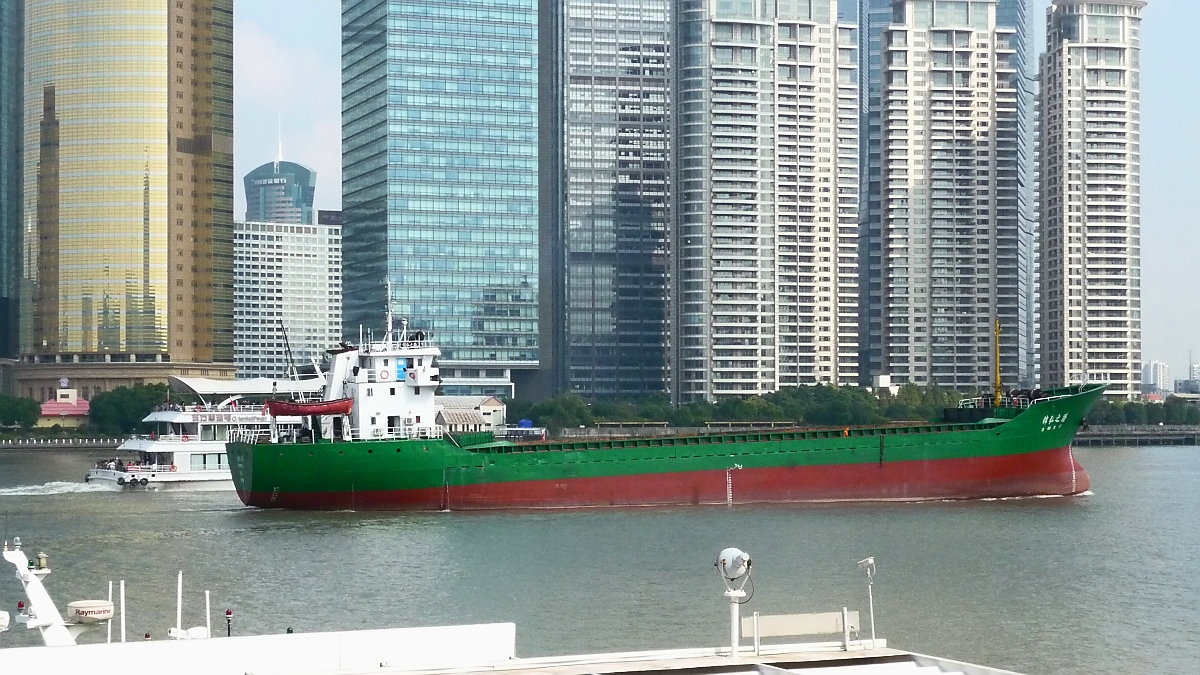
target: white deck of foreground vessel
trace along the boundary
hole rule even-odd
[[[876,650],[861,642],[852,643],[849,651],[842,651],[840,642],[764,646],[758,657],[746,646],[736,659],[728,658],[728,648],[671,650],[530,658],[515,658],[515,623],[494,624],[291,634],[173,641],[166,640],[54,647],[0,649],[0,672],[118,672],[122,675],[158,675],[167,671],[175,675],[358,675],[385,673],[411,675],[660,675],[1017,675],[1006,671],[960,663],[887,648],[881,639]]]
[[[884,640],[878,640],[879,648],[870,649],[860,644],[844,652],[839,643],[820,643],[764,646],[760,655],[755,656],[750,648],[744,648],[737,659],[729,659],[728,649],[692,649],[513,659],[497,663],[441,667],[397,667],[393,664],[368,670],[341,671],[336,675],[365,675],[369,673],[390,673],[396,675],[480,675],[501,673],[505,675],[1019,675],[1010,671],[995,669],[886,648]]]

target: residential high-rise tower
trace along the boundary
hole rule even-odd
[[[1140,393],[1141,364],[1140,207],[1140,15],[1147,4],[1141,0],[1055,0],[1047,13],[1047,50],[1041,61],[1042,122],[1041,127],[1041,260],[1042,386],[1097,382],[1108,382],[1107,396],[1130,400]]]
[[[982,17],[981,5],[936,2],[909,4],[901,0],[859,0],[863,45],[860,55],[863,73],[862,109],[864,129],[863,164],[861,269],[863,273],[861,325],[862,333],[861,382],[869,385],[873,376],[891,373],[885,361],[883,312],[887,291],[884,228],[890,176],[883,162],[884,78],[890,64],[884,61],[890,47],[882,39],[897,18],[916,13],[922,21],[949,22],[953,12],[966,11]],[[1015,161],[1017,181],[1015,194],[1007,184],[1004,199],[1009,200],[1016,194],[1016,267],[1009,273],[1015,278],[1018,308],[1016,322],[1003,328],[1008,339],[1014,339],[1016,352],[1003,359],[1016,364],[1016,370],[1006,369],[1004,379],[1010,385],[1032,386],[1035,377],[1037,324],[1034,312],[1036,305],[1034,250],[1035,218],[1033,133],[1034,97],[1028,0],[995,0],[995,28],[1005,30],[1004,76],[1011,81],[1011,90],[1005,93],[1006,99],[1015,96],[1015,123],[1006,122],[1005,141],[995,146],[996,160],[1010,166]],[[1011,207],[1006,205],[1003,228],[1012,227]],[[1009,255],[1005,266],[1014,263]],[[920,157],[921,162],[929,162],[929,157]],[[954,386],[969,385],[955,381]],[[991,365],[992,356],[985,359]]]
[[[896,0],[892,22],[881,35],[879,219],[880,256],[877,291],[880,306],[879,369],[896,383],[934,384],[961,390],[992,387],[995,379],[997,339],[1002,383],[1014,387],[1021,382],[1023,346],[1027,344],[1027,268],[1022,268],[1022,230],[1020,203],[1022,150],[1018,110],[1019,69],[1015,29],[999,25],[996,1]]]
[[[538,369],[538,20],[536,0],[343,0],[342,66],[344,303],[344,333],[357,342],[360,325],[377,333],[383,328],[386,308],[436,340],[441,348],[442,392],[448,395],[509,395]]]
[[[855,24],[838,22],[837,0],[806,0],[781,2],[683,3],[677,6],[673,178],[675,232],[673,376],[678,399],[685,401],[770,392],[784,386],[824,383],[851,384],[857,380],[858,338],[858,41]]]
[[[16,385],[18,394],[44,399],[63,376],[94,392],[141,381],[164,381],[168,374],[230,376],[233,372],[232,0],[203,0],[184,3],[165,0],[129,0],[118,5],[81,3],[71,0],[25,0],[25,35],[22,282],[29,307],[21,312],[20,364]]]

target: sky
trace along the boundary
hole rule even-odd
[[[1192,49],[1200,19],[1200,0],[1152,0],[1143,14],[1142,47],[1142,221],[1143,361],[1167,361],[1173,379],[1185,379],[1190,349],[1200,362],[1200,205],[1200,73]],[[316,209],[340,209],[340,2],[336,0],[243,0],[235,4],[235,172],[237,176],[236,217],[244,217],[245,205],[241,177],[257,166],[275,159],[281,128],[284,159],[305,165],[317,171]],[[1043,36],[1045,0],[1036,0],[1034,33]]]

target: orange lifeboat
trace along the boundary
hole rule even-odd
[[[326,401],[300,402],[273,400],[265,400],[264,407],[271,416],[340,415],[350,413],[353,407],[353,399],[348,398]]]

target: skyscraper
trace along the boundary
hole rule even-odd
[[[996,1],[896,0],[892,22],[883,32],[881,46],[880,256],[878,297],[880,307],[879,368],[896,383],[934,384],[960,389],[990,387],[994,381],[996,343],[998,339],[1002,382],[1014,386],[1020,382],[1028,295],[1023,295],[1027,269],[1021,266],[1020,144],[1017,88],[1020,84],[1014,29],[998,25]]]
[[[538,21],[536,0],[343,0],[343,231],[345,278],[345,334],[357,341],[360,327],[381,331],[386,307],[438,341],[444,391],[447,395],[509,395],[538,369]]]
[[[161,0],[132,0],[115,5],[86,5],[70,0],[25,0],[24,179],[23,287],[30,308],[22,313],[17,393],[41,399],[65,375],[93,392],[139,381],[163,381],[168,374],[227,376],[233,373],[232,166],[232,0],[207,0],[184,3]]]
[[[276,161],[263,164],[247,174],[244,179],[247,207],[245,221],[250,222],[260,222],[302,224],[312,224],[315,189],[316,172],[297,163],[277,159]]]
[[[313,358],[321,362],[326,350],[337,344],[341,336],[342,291],[341,229],[338,225],[259,223],[235,223],[235,357],[238,377],[280,377],[310,366]]]
[[[882,38],[891,25],[906,12],[919,11],[922,18],[936,14],[939,22],[949,21],[951,13],[966,7],[981,16],[984,11],[952,2],[917,3],[911,7],[903,0],[858,0],[864,47],[860,54],[864,83],[861,109],[864,123],[861,267],[863,274],[861,325],[862,329],[861,382],[868,385],[874,375],[891,374],[885,356],[884,304],[887,293],[885,243],[885,211],[889,187],[882,153],[884,138],[883,79],[889,65],[883,60],[889,49]],[[1003,199],[1007,202],[1016,194],[1016,254],[1014,276],[1018,306],[1016,323],[1004,326],[1004,340],[1015,339],[1015,351],[1002,359],[1016,364],[1016,370],[1005,369],[1005,382],[1031,386],[1034,380],[1036,337],[1034,239],[1034,163],[1032,125],[1034,106],[1034,93],[1029,32],[1029,0],[995,0],[995,26],[1007,33],[1003,68],[1014,92],[1005,92],[1006,97],[1016,96],[1015,122],[1006,122],[1005,141],[996,145],[997,160],[1010,165],[1015,160],[1017,181],[1015,193],[1007,186]],[[1012,230],[1012,208],[1006,204],[1002,227]]]
[[[23,39],[23,3],[19,0],[0,0],[0,358],[16,357],[19,319],[18,311],[22,217],[22,198],[21,194],[22,174],[23,112],[22,105]]]
[[[586,394],[638,394],[665,391],[667,380],[670,205],[669,118],[671,0],[591,0],[587,2],[542,1],[543,26],[542,95],[543,174],[542,227],[546,253],[553,254],[542,267],[544,302],[542,330],[543,368],[553,370],[554,390]]]
[[[674,177],[675,243],[674,381],[681,401],[770,392],[782,386],[823,383],[850,384],[857,380],[858,113],[858,67],[856,26],[838,21],[837,0],[807,0],[775,3],[682,3],[677,20]]]
[[[1041,127],[1041,184],[1042,386],[1097,382],[1108,382],[1107,396],[1129,400],[1139,395],[1141,371],[1140,235],[1140,29],[1143,0],[1055,0],[1047,13],[1047,50],[1041,61],[1042,120]]]

